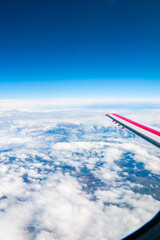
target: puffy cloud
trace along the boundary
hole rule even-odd
[[[0,112],[0,161],[1,165],[0,172],[0,225],[1,239],[6,240],[10,239],[17,240],[42,240],[68,240],[85,239],[89,240],[108,239],[120,239],[146,222],[158,211],[160,206],[159,183],[160,156],[158,149],[128,131],[123,131],[112,124],[112,122],[103,115],[110,110],[98,109],[93,109],[70,110],[62,109],[46,112],[46,105],[50,111],[53,104],[47,106],[48,102],[43,102],[42,112],[39,113],[41,102],[28,105],[28,109],[20,111],[22,104],[5,102],[6,108],[11,110]],[[118,111],[123,115],[137,121],[143,120],[147,124],[152,124],[158,127],[160,109],[149,109],[131,111],[126,108]],[[19,111],[10,111],[18,107]],[[31,112],[37,107],[37,111]]]

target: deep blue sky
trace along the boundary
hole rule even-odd
[[[42,0],[7,1],[0,2],[0,98],[37,98],[72,97],[147,97],[160,97],[160,0]]]

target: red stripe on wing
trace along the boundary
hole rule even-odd
[[[152,133],[158,136],[160,136],[160,132],[151,128],[150,128],[138,123],[126,118],[121,116],[117,114],[112,114],[117,117],[118,117],[123,120],[125,120],[125,121],[130,123],[138,127],[140,127],[140,128]]]

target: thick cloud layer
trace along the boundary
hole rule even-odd
[[[160,209],[160,158],[159,149],[155,147],[128,131],[118,128],[104,115],[108,110],[93,109],[69,110],[64,109],[47,112],[17,111],[15,105],[12,110],[2,111],[0,115],[0,226],[1,239],[6,240],[78,240],[82,239],[93,240],[120,239],[139,227],[151,218]],[[133,111],[125,109],[117,112],[130,118],[160,128],[160,110],[156,109],[135,110]]]

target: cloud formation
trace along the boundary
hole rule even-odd
[[[17,108],[13,105],[11,109],[0,113],[0,193],[0,225],[1,239],[6,240],[12,239],[17,240],[77,240],[82,239],[93,240],[120,239],[139,227],[151,218],[160,208],[159,180],[160,174],[160,157],[158,149],[126,130],[124,131],[116,126],[108,119],[103,116],[108,110],[95,109],[67,110],[60,110],[36,112],[32,108],[28,111],[13,110]],[[134,110],[123,109],[119,113],[138,121],[145,120],[145,124],[151,124],[157,127],[160,126],[159,116],[160,110],[156,109]]]
[[[42,111],[54,111],[58,109],[80,109],[86,107],[94,108],[109,107],[121,106],[122,107],[126,106],[135,107],[159,107],[160,105],[160,98],[147,99],[147,98],[136,99],[130,98],[58,98],[54,99],[32,100],[10,100],[8,99],[4,100],[0,100],[0,107],[1,111],[19,110],[20,111],[35,111],[33,112]]]

